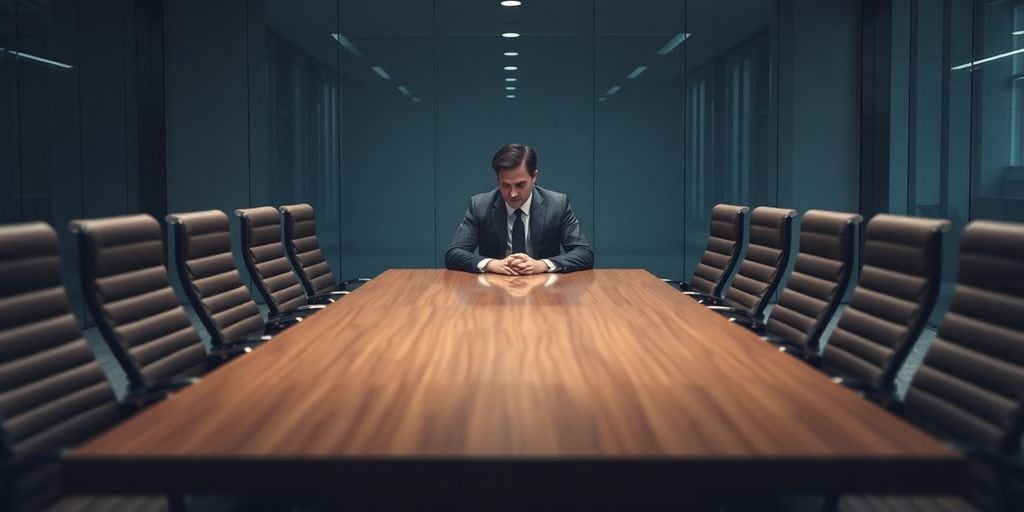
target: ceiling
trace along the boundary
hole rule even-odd
[[[339,70],[348,80],[406,87],[423,94],[452,80],[499,84],[494,90],[503,93],[504,66],[515,64],[520,90],[561,73],[592,73],[596,93],[612,85],[628,86],[627,75],[641,65],[647,68],[636,80],[651,83],[669,83],[680,79],[687,69],[694,69],[771,24],[776,0],[630,0],[524,0],[521,7],[505,8],[495,0],[308,0],[300,2],[266,0],[266,27],[331,69]],[[683,31],[693,34],[667,56],[656,55],[660,47]],[[353,55],[330,36],[341,32],[363,55]],[[387,84],[372,68],[381,66],[393,79]],[[522,36],[513,40],[500,37],[502,32],[518,32]],[[503,57],[505,51],[519,51],[517,58]]]

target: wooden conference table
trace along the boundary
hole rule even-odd
[[[201,382],[148,409],[70,454],[65,469],[69,487],[76,491],[151,493],[276,493],[318,496],[401,492],[404,496],[443,497],[461,494],[608,497],[817,492],[953,492],[963,487],[964,459],[925,434],[721,317],[642,270],[595,270],[572,274],[511,277],[432,270],[390,270],[336,303],[275,337],[272,341],[208,374]]]

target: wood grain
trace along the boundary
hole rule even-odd
[[[348,492],[380,482],[459,492],[471,481],[495,491],[493,480],[549,488],[557,483],[558,492],[643,492],[886,491],[924,492],[957,488],[964,473],[962,458],[928,436],[695,302],[642,270],[594,270],[565,275],[506,277],[436,270],[390,270],[275,339],[73,452],[66,467],[71,486],[79,490],[159,492],[175,491],[262,492],[272,485],[282,492]]]

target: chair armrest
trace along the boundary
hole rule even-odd
[[[679,289],[683,291],[687,291],[690,290],[690,285],[687,283],[682,281],[674,280],[664,278],[660,278],[661,281]]]
[[[799,358],[815,367],[820,367],[821,363],[821,355],[801,345],[784,341],[778,344],[780,352],[784,352]]]
[[[271,340],[273,336],[267,335],[261,335],[257,336],[251,336],[243,338],[227,341],[222,347],[228,348],[235,347],[254,347]]]
[[[720,305],[708,305],[708,309],[730,317],[740,317],[755,321],[750,313],[744,310],[732,307]]]
[[[355,284],[362,284],[371,281],[371,278],[355,278],[353,279],[345,280],[339,283],[336,289],[343,291],[347,291],[348,286]]]
[[[302,306],[286,311],[281,312],[274,318],[289,317],[296,317],[301,318],[312,314],[327,307],[327,305],[321,304],[311,304]]]
[[[281,316],[270,319],[264,326],[264,333],[271,335],[273,335],[302,321],[304,317],[300,316],[295,316],[279,317]]]
[[[252,347],[244,345],[230,345],[216,348],[210,351],[207,355],[207,362],[211,367],[216,366],[233,358],[252,351]]]
[[[713,295],[708,294],[701,292],[688,291],[684,291],[683,294],[697,301],[708,301],[712,304],[716,305],[720,305],[720,299]]]
[[[738,324],[753,331],[759,335],[764,335],[765,326],[762,324],[751,319],[743,317],[730,317],[729,320],[732,323]]]
[[[887,408],[898,401],[894,392],[880,388],[873,384],[865,382],[861,380],[847,377],[834,377],[832,381],[857,392],[866,398]]]

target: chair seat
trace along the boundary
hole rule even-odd
[[[979,512],[977,508],[961,497],[953,495],[864,495],[860,496],[845,496],[840,499],[838,508],[840,512],[931,512]]]
[[[46,509],[47,512],[160,512],[170,510],[167,499],[162,496],[112,495],[104,496],[72,495],[63,498]]]

